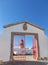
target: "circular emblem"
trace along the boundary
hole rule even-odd
[[[23,28],[25,30],[27,30],[27,25],[28,24],[24,23]]]

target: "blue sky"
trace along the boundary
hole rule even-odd
[[[13,23],[24,20],[26,20],[34,24],[44,28],[45,29],[45,33],[48,37],[48,0],[0,0],[0,32],[1,34],[3,30],[2,26]]]

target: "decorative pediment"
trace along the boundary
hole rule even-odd
[[[5,28],[7,28],[13,26],[24,23],[23,28],[25,30],[27,30],[27,24],[31,25],[42,30],[44,30],[44,29],[31,23],[26,21],[21,21],[23,22],[18,22],[16,23],[3,26]]]

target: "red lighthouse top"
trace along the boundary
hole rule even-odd
[[[24,40],[21,40],[20,43],[20,48],[24,48]]]

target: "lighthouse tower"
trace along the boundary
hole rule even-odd
[[[24,48],[24,40],[21,40],[20,43],[20,48]]]

